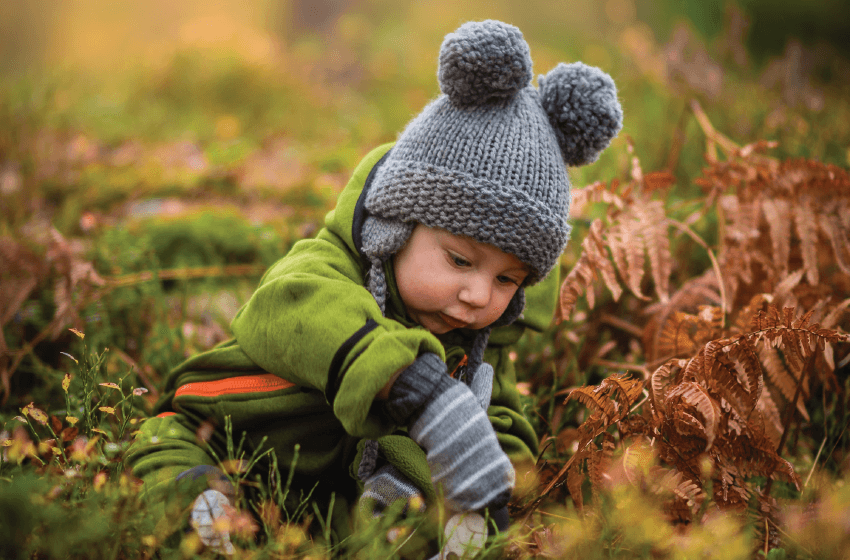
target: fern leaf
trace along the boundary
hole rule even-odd
[[[789,327],[796,329],[808,329],[810,326],[809,321],[814,313],[814,309],[810,309],[809,311],[804,314],[801,318],[793,322]]]
[[[667,415],[702,431],[702,436],[706,441],[706,450],[710,449],[717,435],[720,418],[719,408],[716,403],[702,386],[694,382],[686,381],[669,391],[665,402]],[[688,406],[692,408],[702,417],[702,421],[695,425],[691,422],[691,418],[697,419],[685,411],[683,406]]]
[[[585,478],[579,467],[580,463],[580,460],[576,460],[568,471],[566,481],[569,492],[575,506],[578,511],[582,511],[584,506],[582,487]],[[580,453],[586,453],[583,449]]]
[[[777,446],[781,438],[783,427],[779,411],[773,398],[768,390],[764,390],[761,394],[756,406],[756,409],[760,416],[765,433],[773,445]]]
[[[775,348],[763,345],[757,345],[756,350],[768,378],[787,401],[791,400],[796,390],[796,378],[788,369]],[[803,399],[798,399],[797,408],[803,418],[809,422],[809,415],[803,403]]]
[[[627,275],[628,266],[626,258],[626,253],[627,247],[630,241],[628,236],[624,230],[624,225],[620,221],[616,221],[609,226],[605,233],[605,243],[611,252],[612,259],[621,278],[627,283],[628,278]]]
[[[641,437],[626,447],[623,452],[622,462],[623,466],[623,471],[628,481],[635,486],[641,485],[645,480],[647,475],[655,460],[655,455],[649,440],[645,437]]]
[[[782,311],[782,325],[787,329],[793,328],[795,308],[791,307],[784,307]]]
[[[651,172],[643,174],[643,182],[644,192],[650,193],[657,190],[664,190],[676,183],[675,177],[671,173],[664,171],[659,172]]]
[[[603,439],[601,448],[592,450],[588,459],[588,472],[592,488],[595,494],[609,485],[610,477],[609,472],[615,446],[614,436],[606,432],[602,434]]]
[[[771,240],[773,253],[772,257],[774,262],[778,264],[780,276],[784,276],[789,266],[791,239],[791,212],[789,202],[784,199],[767,196],[762,203],[762,212],[768,224]]]
[[[803,196],[794,206],[794,221],[800,243],[801,252],[807,280],[810,285],[814,286],[819,283],[819,272],[817,264],[817,225],[818,219],[808,196]]]
[[[755,407],[761,396],[764,386],[764,374],[753,343],[754,337],[750,336],[741,336],[734,348],[734,355],[743,370],[748,387],[750,411]]]
[[[846,274],[850,274],[850,234],[844,226],[839,216],[835,214],[828,214],[819,221],[821,229],[831,243],[836,262],[840,270]]]
[[[642,235],[650,265],[650,269],[656,292],[661,302],[669,302],[669,278],[672,271],[673,260],[670,251],[670,240],[668,234],[667,218],[661,201],[652,201],[642,206],[638,204],[635,208],[638,218],[644,225]]]
[[[650,386],[653,409],[657,411],[660,410],[666,400],[666,392],[668,387],[673,383],[676,376],[687,364],[687,360],[672,359],[662,365],[651,374],[649,386]]]
[[[715,395],[723,398],[728,402],[743,416],[747,416],[755,406],[756,402],[748,388],[739,379],[736,364],[728,352],[718,351],[710,363],[710,370],[706,376],[706,382],[713,391]]]
[[[727,453],[729,457],[733,457],[735,464],[744,477],[753,476],[779,477],[796,484],[799,491],[799,479],[791,465],[777,454],[771,442],[765,437],[758,434],[751,429],[739,435],[732,435],[728,443]]]
[[[592,410],[599,411],[604,417],[603,422],[609,426],[617,415],[617,411],[614,404],[605,392],[600,390],[600,386],[587,386],[571,390],[564,402],[565,403],[572,399],[578,400],[582,404]]]
[[[612,294],[614,301],[618,301],[622,293],[622,289],[617,279],[613,266],[604,251],[604,243],[602,233],[602,222],[596,219],[592,224],[588,234],[592,241],[588,243],[585,250],[591,252],[591,261],[596,267],[606,286]]]
[[[601,388],[609,394],[616,392],[621,395],[621,399],[617,399],[618,409],[618,420],[627,415],[630,408],[637,400],[643,390],[643,381],[635,378],[626,373],[612,375],[602,381]]]
[[[675,495],[688,507],[692,515],[698,511],[705,497],[701,487],[695,482],[684,477],[672,490]]]
[[[598,271],[606,285],[612,293],[615,300],[619,299],[622,289],[617,281],[613,267],[604,252],[604,244],[602,238],[602,221],[598,219],[592,223],[589,233],[582,242],[582,252],[578,260],[562,284],[560,291],[559,304],[560,317],[565,320],[571,316],[579,296],[584,294],[591,309],[594,305],[594,293],[592,287],[592,281]]]
[[[644,275],[645,245],[642,229],[646,226],[639,221],[639,217],[634,212],[624,212],[611,225],[606,233],[606,242],[612,253],[613,260],[617,267],[619,274],[627,288],[637,297],[644,300],[648,298],[642,294],[640,286]]]

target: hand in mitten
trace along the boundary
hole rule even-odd
[[[493,368],[489,363],[483,362],[474,373],[469,384],[470,389],[475,396],[482,409],[486,411],[489,407],[492,395],[494,372]]]
[[[214,467],[204,465],[192,468],[178,475],[177,480],[188,478],[195,480],[202,476],[206,476],[211,487],[199,494],[193,503],[190,518],[190,524],[199,537],[203,544],[222,554],[233,554],[234,549],[230,539],[229,530],[222,527],[227,525],[234,512],[231,501],[235,494],[232,486],[223,472]]]
[[[393,384],[385,406],[388,413],[399,424],[408,425],[411,438],[424,448],[435,486],[442,485],[447,506],[454,511],[475,511],[486,507],[496,509],[503,507],[509,500],[515,477],[512,465],[500,446],[487,414],[468,386],[446,375],[446,367],[436,354],[425,353],[402,372]]]
[[[383,515],[387,509],[400,499],[405,503],[400,507],[399,514],[404,515],[410,512],[422,512],[425,508],[425,500],[422,494],[414,484],[391,464],[387,464],[379,469],[364,482],[364,491],[359,500],[360,512],[367,517],[377,517]]]

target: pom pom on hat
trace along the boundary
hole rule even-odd
[[[458,105],[473,105],[512,97],[523,88],[529,85],[532,77],[532,63],[528,46],[519,29],[511,25],[492,20],[465,23],[453,33],[448,34],[443,41],[440,52],[438,76],[442,92]]]
[[[565,161],[568,165],[577,166],[592,163],[622,128],[622,110],[618,100],[616,87],[612,78],[600,69],[577,62],[570,64],[560,63],[545,76],[540,76],[538,80],[541,103],[554,130]]]

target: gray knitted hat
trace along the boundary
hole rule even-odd
[[[538,80],[539,90],[532,86],[532,64],[527,44],[518,28],[495,20],[467,23],[445,37],[440,51],[438,76],[442,93],[409,123],[375,175],[364,204],[370,215],[363,224],[363,251],[372,261],[370,290],[382,306],[386,286],[379,265],[402,247],[417,222],[496,246],[531,267],[525,286],[538,282],[556,265],[569,237],[570,184],[565,165],[575,166],[592,163],[622,127],[622,113],[613,79],[599,69],[579,63],[560,64]],[[520,291],[498,324],[510,323],[521,313],[524,296]]]

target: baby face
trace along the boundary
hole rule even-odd
[[[515,257],[491,245],[450,233],[444,230],[418,224],[405,245],[394,257],[394,269],[399,292],[408,314],[413,320],[434,334],[442,334],[457,328],[481,329],[491,324],[502,315],[516,291],[529,273],[528,267]]]

